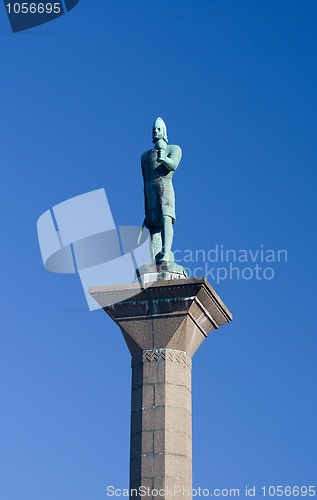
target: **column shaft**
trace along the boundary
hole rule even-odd
[[[168,496],[167,490],[172,490],[176,498],[190,498],[192,483],[192,466],[191,389],[191,358],[183,351],[162,348],[143,351],[132,358],[132,389],[131,422],[130,477],[130,489],[149,488],[149,494],[145,498],[152,498],[152,489],[165,490]]]

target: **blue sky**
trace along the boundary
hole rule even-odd
[[[35,221],[50,207],[72,197],[104,186],[117,225],[137,225],[143,222],[143,202],[140,154],[151,146],[151,125],[160,114],[168,125],[169,141],[183,147],[183,158],[175,177],[177,219],[174,249],[207,251],[221,244],[227,249],[286,249],[289,261],[264,265],[274,268],[274,279],[227,279],[218,284],[209,279],[235,317],[233,323],[210,335],[193,359],[193,485],[207,488],[276,485],[316,485],[316,329],[314,316],[316,291],[316,224],[317,58],[316,5],[314,1],[280,0],[173,0],[128,2],[124,0],[81,0],[72,11],[58,19],[28,31],[12,35],[4,7],[0,11],[1,108],[2,314],[0,369],[1,426],[0,499],[9,500],[102,500],[107,485],[129,486],[130,356],[118,329],[102,310],[90,314],[77,276],[48,274],[41,263]]]

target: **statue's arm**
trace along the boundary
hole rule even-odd
[[[143,177],[144,177],[143,164],[144,152],[141,157],[141,169]]]
[[[141,159],[141,169],[144,182],[144,184],[146,180],[145,167],[145,161],[147,154],[147,152],[146,152],[142,154]]]
[[[163,158],[159,161],[162,163],[166,166],[168,170],[172,171],[176,170],[181,160],[182,155],[182,151],[180,147],[176,145],[172,146],[170,150],[165,158]]]
[[[145,176],[144,159],[146,155],[146,153],[144,153],[141,157],[141,167],[143,180],[144,184],[144,189],[145,187],[146,178]],[[148,210],[147,198],[145,195],[144,199],[145,205],[145,214],[146,214]],[[145,188],[144,190],[144,195],[145,193]]]

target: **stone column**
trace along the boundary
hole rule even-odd
[[[192,478],[192,428],[191,405],[191,358],[210,331],[232,320],[231,314],[205,278],[153,282],[150,287],[142,289],[138,283],[108,287],[98,287],[90,289],[90,293],[119,326],[132,356],[131,442],[130,449],[130,489],[148,488],[146,498],[154,498],[153,490],[166,490],[165,498],[173,496],[167,492],[171,490],[175,498],[191,498]],[[132,498],[138,498],[135,493]]]
[[[192,465],[191,393],[191,359],[186,352],[172,349],[154,349],[144,351],[134,356],[132,360],[132,393],[131,426],[130,475],[130,488],[137,488],[141,485],[148,487],[150,491],[171,488],[181,492],[184,488],[191,492]]]

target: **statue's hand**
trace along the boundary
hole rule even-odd
[[[166,151],[164,149],[160,149],[156,152],[158,153],[157,160],[159,162],[164,162],[166,160],[167,154],[166,156]]]

